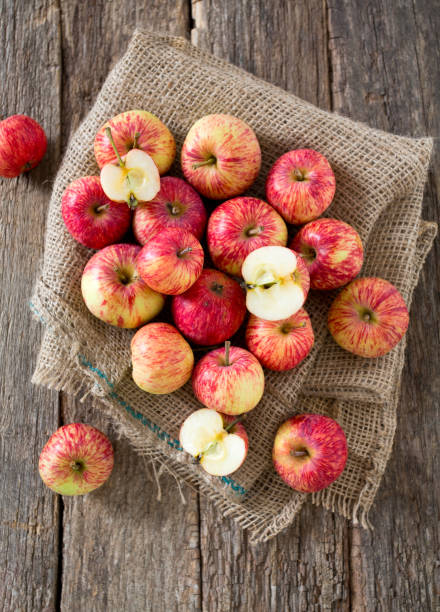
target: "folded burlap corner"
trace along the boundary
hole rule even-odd
[[[49,207],[43,267],[30,305],[46,327],[33,382],[80,396],[92,393],[98,406],[110,416],[139,452],[157,462],[166,470],[210,496],[225,515],[231,516],[250,531],[254,542],[266,540],[291,522],[307,497],[290,490],[273,471],[270,448],[277,428],[286,417],[303,410],[319,411],[335,417],[346,431],[349,445],[349,459],[342,477],[328,489],[312,498],[314,502],[366,523],[366,515],[373,501],[391,449],[396,420],[396,409],[404,351],[404,342],[381,360],[361,360],[340,350],[327,338],[326,317],[330,296],[313,292],[305,305],[313,320],[316,341],[312,352],[298,368],[288,373],[266,372],[266,392],[260,404],[247,416],[246,426],[250,439],[249,457],[233,478],[212,478],[202,472],[182,450],[177,438],[180,424],[191,411],[200,406],[193,396],[190,384],[170,395],[156,397],[141,391],[131,380],[129,345],[133,332],[109,327],[94,318],[84,306],[80,291],[80,277],[91,252],[74,241],[65,229],[60,210],[61,195],[69,182],[80,176],[99,172],[92,152],[95,133],[106,119],[129,108],[146,108],[160,117],[173,132],[179,150],[187,131],[197,118],[209,113],[224,112],[241,117],[255,129],[263,152],[262,170],[250,193],[264,199],[264,181],[270,166],[285,151],[303,146],[317,149],[328,158],[336,174],[337,192],[328,214],[347,221],[357,229],[367,249],[363,275],[380,275],[398,286],[409,306],[419,273],[435,234],[435,225],[420,221],[423,190],[432,144],[430,139],[412,139],[387,134],[320,110],[290,94],[191,46],[183,39],[136,31],[124,56],[109,75],[91,111],[72,138],[58,174]],[[171,172],[180,176],[178,156]]]

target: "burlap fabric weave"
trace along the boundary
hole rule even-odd
[[[60,212],[61,196],[67,184],[80,176],[98,173],[92,147],[97,128],[117,113],[134,108],[145,108],[160,117],[173,132],[179,150],[189,129],[198,118],[211,113],[229,113],[244,119],[256,131],[264,155],[259,177],[249,193],[264,199],[264,183],[269,167],[284,151],[305,147],[316,149],[326,156],[336,173],[337,193],[327,215],[345,220],[357,229],[367,250],[362,275],[378,275],[396,284],[409,305],[425,257],[435,235],[435,225],[421,221],[422,196],[432,144],[430,139],[411,139],[387,134],[320,110],[286,92],[191,46],[183,39],[136,31],[123,58],[109,75],[89,115],[72,138],[58,174],[49,207],[43,267],[30,306],[46,326],[33,382],[80,396],[91,394],[96,398],[96,406],[108,413],[141,454],[214,500],[222,512],[250,530],[252,542],[265,541],[290,523],[308,497],[290,490],[274,472],[271,460],[272,439],[280,423],[287,417],[304,410],[329,414],[338,420],[347,434],[349,449],[348,465],[339,480],[311,500],[365,524],[391,449],[396,423],[396,411],[404,353],[404,342],[382,359],[364,360],[342,351],[327,336],[325,316],[332,296],[313,292],[305,305],[312,318],[316,340],[313,351],[299,367],[288,373],[266,372],[266,390],[262,402],[247,416],[246,425],[250,440],[249,457],[232,478],[208,477],[182,450],[177,438],[181,423],[189,413],[201,405],[194,399],[190,384],[173,394],[155,397],[138,389],[131,379],[129,345],[133,332],[110,327],[93,317],[84,306],[79,289],[82,270],[92,253],[74,241],[66,230]],[[170,173],[181,175],[178,157]],[[144,495],[154,494],[146,481]]]

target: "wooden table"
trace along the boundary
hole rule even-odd
[[[271,611],[355,610],[424,611],[435,609],[434,575],[438,545],[438,475],[434,478],[435,452],[438,460],[439,422],[436,413],[440,395],[439,354],[439,241],[426,262],[414,300],[394,451],[370,517],[375,529],[369,533],[322,509],[307,506],[296,523],[269,543],[251,548],[244,532],[218,514],[211,502],[185,487],[183,506],[172,478],[162,477],[161,502],[147,477],[144,463],[90,406],[30,384],[43,330],[31,319],[28,302],[43,250],[45,218],[52,182],[70,135],[88,111],[111,66],[123,54],[135,25],[192,38],[192,42],[326,109],[334,110],[382,129],[415,136],[439,135],[440,55],[440,12],[437,0],[350,0],[136,0],[86,2],[79,0],[0,0],[1,115],[26,112],[42,122],[51,143],[43,163],[29,175],[0,182],[1,197],[0,390],[0,608],[5,611],[25,610],[106,611],[238,610]],[[103,428],[116,444],[116,466],[110,483],[85,498],[61,499],[45,488],[37,474],[38,455],[47,438],[60,424],[77,419]],[[438,220],[439,158],[438,146],[425,196],[424,218]]]

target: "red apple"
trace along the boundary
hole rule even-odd
[[[44,131],[40,124],[33,119],[25,115],[14,115],[0,121],[0,176],[8,178],[16,177],[22,173],[30,170],[39,164],[47,149],[47,139]]]
[[[346,284],[360,273],[363,262],[363,248],[361,240],[355,229],[347,223],[335,219],[321,218],[307,224],[298,232],[289,246],[301,255],[308,269],[312,289],[319,289],[326,290],[338,288]]]
[[[241,194],[252,184],[258,175],[261,164],[261,150],[257,139],[252,129],[241,119],[226,114],[212,114],[199,119],[191,128],[186,137],[182,148],[181,159],[182,168],[186,178],[200,194],[212,199],[224,199]]]
[[[72,496],[85,494],[101,486],[109,477],[112,471],[114,462],[114,454],[111,442],[104,434],[90,425],[79,423],[71,423],[60,428],[53,434],[42,450],[39,460],[39,473],[44,483],[51,489],[59,494]]]
[[[118,152],[121,157],[125,156],[131,149],[139,149],[149,155],[155,163],[161,175],[166,173],[171,166],[175,156],[175,143],[173,135],[158,117],[144,110],[131,110],[119,114],[108,121],[101,127],[96,136],[94,144],[94,149],[96,160],[100,168],[116,160],[116,156],[106,128],[110,128]]]
[[[147,243],[149,239],[164,229],[173,227],[184,229],[191,232],[200,241],[205,228],[207,216],[205,208],[199,195],[188,183],[181,179],[175,177],[165,176],[160,179],[160,191],[151,201],[139,204],[134,211],[133,222],[133,231],[138,242],[143,245]]]
[[[94,254],[87,264],[82,275],[81,287],[83,298],[87,307],[93,315],[109,324],[124,328],[135,328],[145,323],[157,315],[164,305],[164,297],[152,289],[140,278],[136,268],[136,260],[141,250],[141,246],[128,244],[117,244],[108,246]]]
[[[87,247],[93,249],[100,249],[120,240],[128,230],[131,220],[130,210],[126,204],[111,201],[105,194],[101,186],[99,176],[86,176],[72,182],[63,193],[61,206],[63,219],[68,230],[75,240]]]
[[[288,223],[299,225],[315,219],[323,213],[333,200],[335,189],[335,178],[329,163],[323,155],[311,149],[299,149],[285,153],[276,161],[269,172],[266,184],[266,194],[268,202],[279,212]]]
[[[243,291],[238,283],[221,272],[213,269],[204,269],[201,275],[188,291],[172,299],[172,314],[175,322],[180,331],[193,342],[200,345],[211,345],[223,342],[234,334],[243,322],[246,312],[245,297]]]
[[[256,198],[241,197],[225,201],[214,210],[209,219],[207,231],[207,239],[209,251],[214,264],[218,268],[232,275],[239,276],[244,259],[252,251],[263,246],[274,245],[286,246],[287,240],[287,227],[279,214],[265,202]]]
[[[164,230],[149,240],[147,244],[143,246],[137,259],[137,269],[140,276],[150,288],[161,293],[169,295],[178,295],[188,290],[202,273],[204,258],[204,252],[198,240],[188,231],[177,228],[169,228]]]
[[[263,366],[271,370],[280,371],[290,370],[298,365],[309,353],[314,343],[314,335],[310,319],[306,311],[302,308],[293,315],[286,319],[278,321],[267,321],[251,315],[249,319],[246,331],[246,343],[249,349]]]
[[[137,331],[131,342],[131,349],[133,370],[132,374],[134,382],[143,390],[153,394],[165,394],[173,392],[185,384],[190,378],[194,362],[194,357],[190,346],[178,331],[170,324],[159,322],[146,325]]]
[[[409,314],[405,303],[399,291],[390,283],[382,278],[357,278],[343,289],[331,305],[328,315],[328,326],[331,334],[336,342],[344,349],[357,355],[368,358],[383,356],[399,343],[406,332],[409,322]]]
[[[238,415],[252,410],[260,401],[264,391],[264,374],[261,366],[257,359],[247,350],[233,346],[227,341],[225,347],[211,351],[202,358],[195,367],[192,378],[192,383],[195,396],[202,403],[209,408],[231,415]]]
[[[327,487],[340,476],[345,467],[348,452],[346,438],[343,430],[337,422],[329,417],[316,414],[304,414],[289,418],[278,430],[274,442],[272,455],[275,469],[286,484],[298,491],[305,492],[315,492]]]

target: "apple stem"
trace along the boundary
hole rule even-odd
[[[371,317],[370,312],[369,314],[368,312],[364,314],[362,318],[363,318],[363,321],[368,323],[369,322],[371,321]]]
[[[117,149],[112,136],[110,127],[106,127],[106,134],[109,139],[110,142],[115,153],[119,163],[121,167],[125,167],[125,164],[120,155]]]
[[[304,181],[305,179],[304,173],[298,168],[295,168],[293,172],[293,174],[296,180],[299,181]]]
[[[254,236],[260,234],[264,229],[264,227],[262,226],[258,226],[260,227],[248,229],[247,232],[246,232],[248,236]]]
[[[243,420],[244,416],[245,415],[240,415],[233,421],[229,424],[224,427],[225,431],[229,432],[235,425]]]
[[[169,201],[166,205],[170,213],[175,216],[179,214],[180,212],[180,208],[170,202]]]
[[[178,251],[177,254],[178,257],[181,257],[187,253],[191,252],[192,251],[192,247],[188,246]]]
[[[130,193],[128,204],[130,208],[130,209],[134,209],[138,204],[138,201],[132,193]]]
[[[229,356],[230,344],[231,344],[229,340],[225,341],[225,366],[229,366],[230,365],[229,360]]]
[[[100,213],[108,209],[109,207],[109,205],[108,204],[104,204],[95,208],[95,212],[98,213]]]
[[[82,464],[78,461],[72,461],[70,465],[71,469],[75,471],[80,471],[82,468]]]
[[[193,170],[203,166],[215,164],[216,163],[216,159],[214,156],[210,156],[209,158],[202,162],[199,162],[195,164],[192,165]]]
[[[296,450],[293,452],[293,456],[298,457],[308,456],[310,454],[305,450]]]
[[[135,149],[137,148],[138,142],[138,138],[140,137],[140,133],[138,132],[136,132],[134,137],[133,146],[132,148]]]

